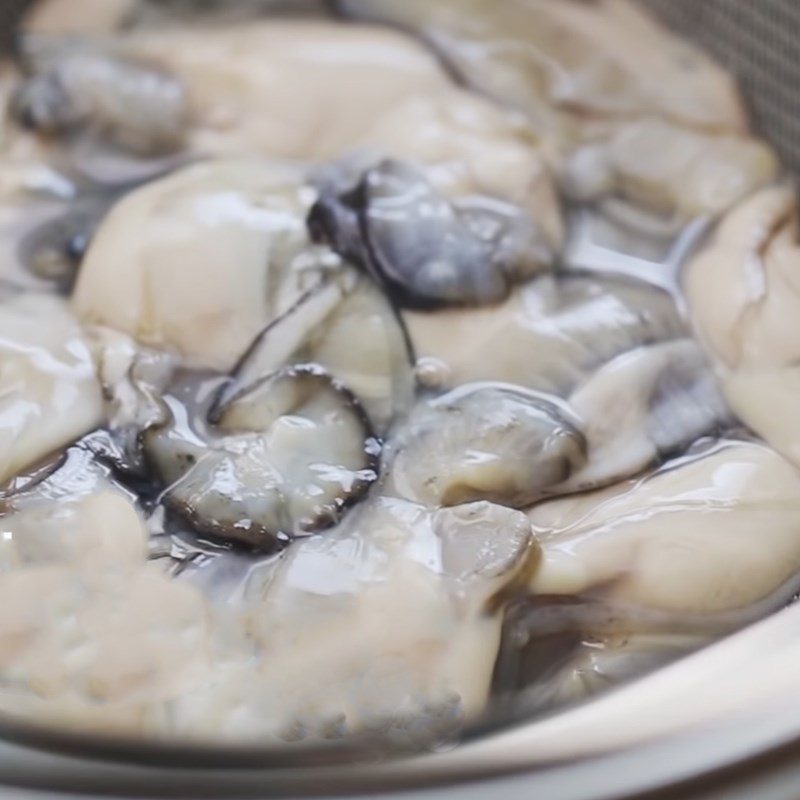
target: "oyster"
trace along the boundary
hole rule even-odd
[[[290,547],[279,562],[267,564],[251,573],[244,591],[248,618],[248,636],[266,654],[256,672],[244,661],[230,666],[222,691],[211,686],[188,693],[174,708],[181,730],[219,730],[224,737],[248,738],[273,734],[285,739],[325,739],[363,730],[406,746],[433,743],[451,735],[463,721],[479,715],[487,700],[502,617],[488,610],[493,598],[529,572],[539,553],[523,514],[483,502],[432,513],[410,502],[380,498],[355,510],[342,527],[323,536],[300,540]]]
[[[101,570],[116,564],[135,564],[144,560],[147,552],[147,533],[131,501],[131,494],[112,479],[109,471],[95,461],[90,447],[82,441],[67,450],[63,457],[46,466],[47,472],[35,472],[24,480],[16,479],[1,504],[4,530],[2,561],[6,568],[21,567],[28,564],[69,563],[82,570]]]
[[[688,338],[635,349],[614,359],[591,376],[570,396],[568,403],[586,437],[588,454],[586,466],[571,475],[558,489],[560,493],[586,490],[628,478],[666,458],[673,456],[704,436],[715,436],[734,425],[733,417],[698,344]]]
[[[28,294],[6,300],[0,306],[0,349],[3,365],[0,376],[0,441],[2,456],[0,463],[0,482],[8,481],[18,472],[31,466],[99,425],[104,418],[100,386],[95,375],[88,341],[64,302],[56,297]]]
[[[83,576],[70,564],[36,563],[0,576],[0,596],[3,601],[0,624],[0,672],[9,685],[0,702],[6,714],[47,725],[70,723],[73,728],[123,733],[142,728],[143,720],[200,681],[207,659],[208,620],[202,596],[192,588],[169,579],[144,565],[108,568]]]
[[[45,0],[35,3],[23,22],[24,29],[30,33],[50,35],[57,34],[101,34],[113,32],[126,20],[139,4],[139,0]]]
[[[708,58],[654,23],[632,1],[616,0],[588,3],[577,0],[510,0],[499,9],[492,0],[471,0],[466,4],[452,0],[378,0],[341,0],[336,4],[349,15],[393,23],[420,36],[432,46],[467,84],[524,113],[544,142],[568,195],[581,201],[621,196],[634,202],[625,211],[627,221],[651,227],[641,216],[641,207],[684,224],[696,216],[721,213],[743,197],[774,180],[778,172],[777,158],[766,144],[749,136],[741,102],[729,76]]]
[[[175,150],[181,146],[186,125],[187,111],[185,91],[180,82],[154,64],[74,41],[42,41],[35,39],[23,41],[26,65],[32,74],[18,88],[12,103],[12,112],[22,125],[44,135],[64,135],[87,127],[129,150],[144,154],[155,154]]]
[[[287,310],[304,291],[304,274],[331,265],[331,260],[309,246],[304,220],[314,196],[296,169],[258,160],[235,160],[197,164],[132,192],[115,205],[95,235],[82,266],[71,302],[82,322],[104,325],[128,334],[147,345],[174,349],[193,367],[230,369],[263,326]]]
[[[373,435],[368,418],[353,394],[318,367],[293,367],[264,377],[217,407],[213,423],[219,434],[208,443],[175,424],[174,415],[171,424],[145,432],[145,451],[160,480],[167,486],[163,499],[167,506],[187,518],[198,531],[245,543],[268,550],[294,536],[303,536],[336,523],[342,511],[361,497],[377,477],[380,446]]]
[[[778,175],[778,161],[772,150],[763,142],[737,134],[722,135],[680,128],[672,123],[654,118],[647,118],[623,126],[608,140],[585,145],[574,152],[566,162],[562,183],[569,197],[578,203],[621,197],[636,208],[643,208],[665,218],[685,223],[693,218],[719,215],[753,192],[774,181]],[[627,219],[636,219],[631,211]]]
[[[102,387],[106,426],[84,438],[83,443],[104,463],[110,464],[117,473],[140,484],[147,481],[148,468],[143,448],[144,435],[152,429],[169,423],[169,411],[162,398],[173,379],[176,369],[176,357],[168,352],[143,348],[128,336],[109,329],[97,328],[88,331],[96,373]]]
[[[96,464],[90,450],[79,443],[45,476],[17,489],[3,500],[0,596],[4,599],[0,621],[0,673],[6,686],[0,704],[5,712],[52,724],[53,720],[78,720],[85,729],[129,730],[141,724],[144,709],[156,707],[193,683],[204,659],[205,611],[202,597],[190,587],[173,582],[146,565],[148,533],[130,494],[110,479],[109,472]]]
[[[555,252],[559,251],[564,239],[564,225],[556,186],[542,144],[521,116],[505,112],[482,98],[460,90],[450,89],[446,94],[415,95],[377,118],[359,141],[347,150],[346,164],[355,175],[351,183],[357,183],[358,174],[386,159],[398,159],[412,163],[422,170],[435,189],[449,199],[456,200],[476,195],[494,198],[516,207],[533,221],[545,244]]]
[[[114,50],[93,48],[62,37],[32,38],[29,50],[42,51],[17,105],[41,122],[68,116],[90,117],[92,153],[79,156],[96,173],[103,129],[112,126],[111,139],[132,151],[175,149],[185,139],[185,152],[202,156],[260,155],[313,161],[350,156],[372,163],[384,157],[404,158],[425,169],[438,188],[450,194],[487,194],[523,208],[537,219],[555,249],[563,237],[558,199],[538,141],[521,118],[453,85],[445,71],[426,49],[397,34],[370,26],[345,26],[323,22],[269,20],[215,27],[213,37],[204,26],[145,28],[116,38]],[[134,102],[121,103],[115,85],[123,80]],[[117,157],[116,170],[132,168]]]
[[[616,483],[639,473],[665,458],[677,454],[702,437],[714,435],[732,424],[731,416],[697,343],[684,339],[632,350],[600,368],[565,401],[512,386],[493,384],[467,384],[431,401],[421,403],[396,435],[387,489],[436,507],[478,500],[487,500],[517,508],[529,506],[547,496],[569,494]]]
[[[598,493],[544,503],[528,512],[544,554],[531,586],[537,594],[577,594],[592,590],[640,607],[695,614],[722,612],[744,608],[775,593],[796,574],[800,560],[797,532],[800,526],[799,475],[790,463],[762,444],[729,442],[700,455],[689,456],[647,478]]]
[[[397,161],[384,161],[365,172],[359,183],[342,194],[325,192],[310,211],[309,225],[316,238],[327,242],[345,258],[361,264],[405,306],[422,307],[449,304],[482,305],[495,303],[507,296],[512,284],[526,280],[551,265],[554,259],[546,240],[521,210],[488,198],[476,197],[453,204],[435,190],[423,174],[410,165]]]
[[[724,219],[710,242],[686,267],[684,285],[692,322],[716,367],[725,396],[739,418],[795,463],[800,465],[800,432],[793,409],[800,380],[797,364],[800,357],[800,326],[797,313],[800,301],[800,283],[797,276],[800,254],[797,242],[797,202],[793,189],[782,185],[762,191],[741,204]]]
[[[369,280],[345,272],[332,278],[326,275],[303,294],[296,304],[268,325],[253,341],[218,394],[210,411],[211,418],[217,416],[218,406],[254,382],[285,366],[293,364],[315,364],[322,367],[351,390],[363,405],[378,432],[384,435],[393,422],[410,408],[415,388],[411,365],[413,359],[403,323],[378,287]]]
[[[539,499],[550,489],[563,483],[583,467],[586,459],[586,442],[575,418],[567,406],[557,400],[512,386],[488,384],[468,384],[420,406],[397,435],[388,488],[407,498],[433,506],[450,506],[483,499],[521,509]]]
[[[448,309],[431,312],[405,311],[403,315],[413,347],[419,358],[434,359],[440,366],[441,382],[446,388],[477,381],[505,382],[560,395],[567,394],[596,368],[615,356],[635,347],[685,336],[684,325],[668,293],[646,286],[603,278],[544,276],[516,288],[504,303],[494,306],[476,309]]]

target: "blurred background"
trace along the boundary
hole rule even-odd
[[[800,2],[796,0],[640,0],[667,24],[700,44],[738,76],[758,126],[771,140],[795,174],[800,175]],[[0,46],[5,52],[12,46],[15,26],[33,0],[0,0]],[[163,0],[149,0],[156,4]]]
[[[796,0],[642,0],[645,4],[672,27],[697,42],[737,75],[759,127],[771,140],[796,175],[800,175],[800,2]]]

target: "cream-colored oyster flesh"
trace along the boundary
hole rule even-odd
[[[191,366],[230,369],[259,331],[268,323],[285,313],[311,283],[308,277],[337,264],[334,256],[310,245],[304,218],[316,195],[304,182],[300,171],[280,164],[252,159],[232,159],[188,166],[165,178],[133,191],[116,205],[102,223],[84,260],[72,301],[77,314],[85,323],[107,325],[133,336],[145,344],[176,349]],[[122,245],[124,256],[117,255]]]
[[[599,366],[565,401],[551,394],[525,390],[519,385],[485,382],[466,384],[433,399],[419,402],[396,432],[385,458],[385,491],[435,507],[485,499],[516,508],[529,506],[545,497],[567,495],[616,484],[652,468],[704,437],[717,435],[734,421],[699,344],[684,338],[635,348]]]
[[[800,358],[800,251],[797,235],[798,215],[795,191],[787,186],[778,186],[763,191],[744,201],[724,219],[708,245],[688,264],[684,274],[684,285],[692,322],[698,335],[716,364],[728,402],[739,418],[796,463],[800,465],[800,434],[794,409],[799,378],[797,365]]]
[[[102,224],[84,260],[71,304],[83,323],[105,325],[135,337],[144,344],[177,350],[191,366],[230,369],[263,326],[288,308],[303,290],[301,268],[316,266],[303,219],[314,195],[294,168],[256,160],[223,161],[193,165],[135,191],[119,202]]]
[[[319,367],[307,365],[283,369],[258,380],[219,405],[204,436],[182,424],[181,411],[175,403],[168,413],[169,422],[145,432],[143,446],[150,466],[166,487],[162,500],[171,510],[187,519],[198,531],[269,550],[295,536],[306,536],[325,529],[337,522],[343,509],[360,499],[377,477],[380,449],[363,408],[350,391]]]
[[[72,450],[70,457],[78,463],[65,465],[42,483],[12,496],[3,511],[3,573],[0,577],[0,671],[4,686],[0,694],[2,711],[39,721],[95,730],[130,732],[152,728],[154,709],[183,691],[202,670],[206,656],[207,620],[203,597],[191,587],[170,580],[146,564],[147,534],[143,519],[128,497],[100,473],[85,470],[86,451]]]
[[[522,200],[542,180],[543,167],[535,139],[519,118],[455,86],[434,56],[409,38],[385,29],[320,22],[270,21],[221,29],[212,36],[202,29],[158,32],[144,31],[131,36],[129,51],[162,65],[186,84],[194,114],[190,137],[194,149],[201,153],[221,154],[261,153],[272,156],[310,160],[332,159],[363,148],[432,165],[445,183]]]
[[[486,603],[537,557],[524,515],[486,502],[432,513],[402,500],[379,499],[338,532],[298,542],[278,564],[253,573],[244,592],[248,634],[263,653],[257,666],[232,665],[223,690],[213,686],[190,693],[175,708],[182,730],[218,731],[222,736],[290,735],[293,722],[302,720],[308,737],[317,738],[331,725],[352,731],[368,725],[393,726],[404,714],[423,715],[433,729],[449,718],[471,718],[486,704],[502,618],[485,612]]]
[[[798,393],[800,389],[800,367],[788,366],[782,368],[734,372],[726,375],[721,382],[728,403],[738,417],[796,465],[800,466],[800,424],[796,412]]]
[[[130,494],[112,481],[107,471],[93,463],[93,453],[76,446],[68,451],[62,463],[40,481],[21,488],[5,500],[2,515],[3,528],[6,533],[2,543],[3,562],[6,568],[24,568],[29,565],[56,564],[73,567],[85,576],[122,566],[135,566],[142,563],[147,553],[147,532],[141,515],[132,504]]]
[[[265,21],[222,29],[211,36],[202,28],[138,32],[126,43],[130,52],[154,59],[186,83],[195,117],[193,140],[200,151],[264,152],[275,156],[332,158],[349,148],[381,114],[417,94],[432,95],[450,90],[450,81],[431,53],[400,35],[387,30],[350,28],[325,22]]]
[[[266,326],[254,340],[238,364],[217,403],[223,402],[265,376],[281,368],[295,364],[312,363],[321,367],[346,386],[360,401],[377,433],[381,435],[411,407],[416,387],[412,367],[412,358],[404,329],[390,300],[368,276],[358,276],[351,270],[318,280],[286,313]]]
[[[581,472],[586,463],[586,440],[571,409],[554,397],[525,390],[518,386],[477,382],[462,386],[431,401],[419,403],[396,435],[392,444],[394,452],[384,458],[386,477],[385,491],[434,507],[455,505],[476,500],[488,500],[515,508],[529,505]]]
[[[651,118],[623,125],[609,140],[585,145],[574,152],[566,162],[563,178],[564,189],[573,200],[584,202],[597,200],[610,196],[620,197],[668,218],[686,221],[698,217],[718,215],[755,191],[775,180],[779,169],[777,158],[771,149],[763,142],[737,134],[717,135],[681,128],[667,121]]]
[[[636,474],[681,450],[703,436],[713,435],[732,422],[732,416],[699,345],[691,339],[679,339],[633,349],[597,369],[568,399],[568,406],[575,415],[587,441],[587,459],[583,468],[574,472],[559,489],[560,494],[612,484]]]
[[[0,696],[0,705],[5,713],[42,722],[92,731],[127,733],[154,729],[161,705],[182,693],[203,670],[206,653],[207,623],[203,599],[198,591],[169,579],[143,563],[137,566],[112,567],[83,578],[71,565],[41,563],[0,576],[0,594],[4,599],[0,625],[0,671],[6,680]]]
[[[9,517],[15,547],[25,555],[24,565],[0,578],[0,595],[14,598],[0,617],[0,676],[14,677],[15,689],[0,692],[0,708],[8,712],[105,731],[177,734],[200,740],[243,740],[266,736],[289,740],[300,724],[306,737],[323,738],[357,731],[365,725],[398,725],[410,715],[424,715],[432,738],[482,711],[486,704],[502,618],[486,604],[534,564],[538,553],[524,514],[483,503],[432,513],[405,501],[379,500],[344,530],[299,543],[278,562],[253,570],[237,612],[212,613],[190,582],[169,580],[152,567],[142,567],[143,524],[122,497],[106,490],[92,492],[75,505],[38,507],[39,519],[51,526],[63,521],[64,549],[42,549],[42,538],[25,510]],[[88,536],[102,532],[106,556],[77,559],[73,534]],[[66,654],[77,647],[80,657],[69,661]]]
[[[454,386],[475,381],[499,381],[558,394],[567,393],[596,368],[613,357],[637,346],[680,337],[684,326],[669,296],[658,290],[634,284],[578,277],[562,279],[545,276],[517,288],[505,302],[488,308],[440,310],[434,313],[405,311],[403,316],[418,358],[432,359],[438,364],[443,386]]]
[[[355,153],[383,155],[406,159],[425,166],[428,177],[439,190],[452,198],[483,194],[504,199],[520,207],[541,227],[554,251],[560,248],[564,234],[559,201],[555,184],[542,154],[538,139],[519,116],[494,108],[484,99],[462,90],[453,88],[439,95],[419,94],[382,113],[348,149]]]
[[[0,306],[0,352],[3,358],[0,379],[0,481],[4,481],[102,423],[103,411],[100,387],[95,375],[88,342],[63,299],[44,296],[24,295],[5,300]]]
[[[701,339],[727,369],[782,367],[790,363],[798,356],[800,321],[795,313],[798,294],[797,208],[794,190],[789,186],[777,186],[765,190],[746,200],[725,217],[707,245],[686,265],[684,284],[694,326]]]
[[[693,457],[639,482],[601,494],[549,502],[533,508],[529,513],[544,553],[531,585],[538,593],[567,594],[596,591],[634,605],[685,613],[714,613],[744,608],[775,593],[797,570],[800,563],[800,475],[792,464],[762,444],[731,443],[705,455]]]

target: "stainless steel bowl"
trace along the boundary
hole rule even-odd
[[[384,761],[338,750],[209,749],[65,735],[0,720],[0,786],[16,796],[65,796],[257,798],[346,797],[470,800],[492,796],[509,800],[617,800],[633,798],[796,800],[800,795],[800,604],[792,607],[694,655],[577,708],[513,728],[477,736],[448,752]],[[796,0],[642,0],[669,24],[702,44],[738,75],[754,111],[757,125],[777,146],[786,164],[800,175],[800,2]],[[2,45],[8,47],[27,0],[0,2]]]

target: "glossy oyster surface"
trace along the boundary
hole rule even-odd
[[[304,267],[315,268],[315,254],[310,248],[304,220],[313,194],[291,168],[249,161],[214,161],[192,166],[135,190],[114,206],[95,236],[83,262],[72,299],[74,310],[86,324],[105,325],[129,334],[145,344],[175,350],[195,367],[224,369],[230,368],[266,322],[289,308],[303,290]],[[125,262],[114,255],[122,244]]]
[[[271,0],[242,4],[185,0],[41,0],[26,21],[16,57],[0,68],[0,354],[0,713],[62,729],[167,741],[261,745],[365,743],[378,750],[439,748],[500,714],[516,719],[580,702],[739,629],[793,600],[800,585],[800,469],[797,203],[769,146],[751,134],[734,82],[725,71],[624,0],[385,0],[293,3],[289,15]]]
[[[319,367],[299,366],[272,373],[251,384],[217,407],[205,443],[198,445],[196,432],[179,429],[173,412],[170,421],[145,433],[144,450],[158,478],[167,486],[161,501],[187,519],[198,531],[270,550],[285,537],[306,535],[333,525],[346,507],[358,501],[377,479],[381,448],[364,409],[352,392]]]

